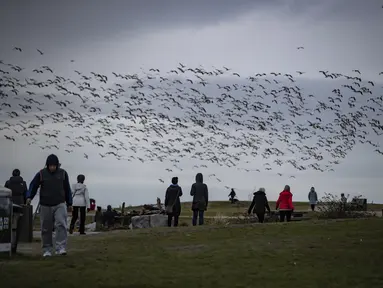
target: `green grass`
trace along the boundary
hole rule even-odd
[[[205,214],[207,216],[215,216],[218,214],[229,216],[234,216],[244,212],[249,208],[251,202],[247,201],[242,201],[238,204],[232,204],[228,201],[212,201],[209,205],[208,209]],[[192,216],[191,206],[191,202],[184,202],[180,205],[182,205],[182,209],[181,216]],[[309,206],[308,202],[294,202],[295,210],[298,211],[309,211]],[[374,211],[382,211],[383,207],[383,204],[368,204],[368,209]],[[126,207],[127,211],[132,210],[140,210],[143,208],[140,206],[136,206],[134,207]],[[275,208],[275,201],[270,201],[269,204],[271,209],[274,210]]]
[[[232,204],[228,201],[212,201],[209,205],[208,209],[205,213],[205,216],[209,217],[213,217],[218,215],[231,216],[237,216],[242,213],[247,212],[247,210],[250,205],[250,201],[242,201],[238,204]],[[192,217],[191,202],[182,202],[182,208],[181,217],[188,225],[190,221],[186,221],[185,219]],[[309,206],[307,202],[294,202],[296,212],[297,211],[309,211]],[[383,207],[383,204],[368,204],[368,209],[372,211],[382,211]],[[125,209],[126,212],[134,210],[138,211],[142,211],[142,206],[130,206]],[[93,222],[94,217],[94,213],[92,212],[87,214],[86,224]],[[37,216],[34,222],[34,229],[36,230],[40,229],[39,217]],[[275,201],[270,201],[269,203],[272,210],[275,208]]]
[[[240,225],[223,228],[214,226],[167,228],[127,231],[118,231],[93,236],[71,237],[69,241],[69,255],[65,257],[53,257],[45,260],[40,257],[39,243],[33,243],[33,250],[28,255],[18,256],[7,262],[0,262],[1,285],[5,287],[51,287],[145,287],[167,288],[210,287],[272,287],[319,287],[349,287],[383,287],[383,276],[381,272],[383,255],[383,219],[375,219],[362,220],[312,221],[285,224],[281,223],[272,224]]]

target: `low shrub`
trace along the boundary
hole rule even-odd
[[[324,197],[319,201],[318,200],[317,211],[316,216],[320,219],[328,219],[351,218],[360,218],[373,217],[377,215],[372,211],[364,210],[361,206],[357,204],[364,197],[360,195],[355,197],[350,201],[348,200],[349,196],[346,197],[346,202],[344,202],[337,196],[330,193],[326,193]]]

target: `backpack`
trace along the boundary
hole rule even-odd
[[[24,196],[24,193],[26,189],[25,187],[24,181],[20,183],[18,182],[13,182],[9,181],[6,186],[7,186],[6,188],[10,189],[12,192],[12,196],[15,197]]]

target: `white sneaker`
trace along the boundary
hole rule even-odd
[[[67,255],[67,253],[65,249],[61,249],[56,253],[59,255],[63,256]]]
[[[43,253],[43,257],[51,257],[52,255],[53,254],[49,251],[47,251]]]

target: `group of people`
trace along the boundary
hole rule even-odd
[[[192,205],[193,216],[192,217],[192,225],[195,226],[197,225],[197,220],[199,225],[204,225],[204,213],[207,209],[209,201],[208,192],[208,187],[203,181],[203,173],[198,173],[195,178],[195,183],[191,187],[190,195],[193,196]],[[178,177],[173,177],[171,181],[171,185],[167,189],[165,195],[165,199],[164,203],[166,212],[168,216],[168,226],[171,227],[173,221],[173,226],[178,226],[179,221],[179,217],[181,213],[181,205],[180,198],[183,194],[182,189],[178,184]]]
[[[281,223],[285,221],[290,222],[294,211],[294,206],[292,200],[293,195],[290,190],[290,186],[286,185],[283,190],[279,195],[276,204],[275,210],[279,210],[279,219]],[[257,217],[260,223],[264,222],[266,210],[270,215],[271,211],[265,191],[265,188],[260,188],[258,191],[254,192],[252,202],[248,210],[248,214],[255,214]],[[314,187],[311,187],[310,191],[308,194],[308,198],[312,211],[315,211],[315,208],[318,201],[318,197]]]
[[[23,205],[30,205],[38,190],[40,188],[39,200],[41,232],[43,256],[46,257],[52,256],[53,244],[53,231],[55,231],[55,242],[56,254],[61,255],[67,255],[67,221],[68,211],[73,213],[68,233],[72,234],[80,212],[80,222],[79,231],[81,235],[85,235],[85,223],[86,213],[90,208],[90,202],[88,189],[84,183],[85,179],[85,175],[78,175],[76,184],[71,187],[68,174],[64,169],[62,169],[57,156],[51,153],[46,160],[45,167],[36,173],[28,188],[26,183],[20,175],[20,170],[16,169],[12,172],[12,177],[5,183],[5,187],[12,190],[12,199],[14,204]]]
[[[248,210],[248,215],[255,213],[260,223],[264,222],[266,211],[271,214],[271,211],[266,194],[265,188],[260,188],[258,191],[254,192],[253,200]],[[292,214],[294,210],[294,206],[292,200],[292,194],[290,190],[290,186],[286,185],[283,190],[279,195],[277,202],[276,200],[276,205],[275,209],[278,210],[279,208],[280,222],[286,221],[290,222]]]
[[[36,173],[28,188],[26,183],[20,175],[20,170],[16,169],[12,172],[12,177],[6,182],[5,187],[12,190],[13,203],[20,205],[30,205],[40,187],[40,215],[43,257],[52,256],[53,244],[53,231],[56,230],[55,241],[56,255],[66,255],[67,235],[67,215],[68,211],[72,212],[72,217],[68,232],[72,234],[80,213],[80,220],[79,231],[81,235],[85,235],[85,223],[86,213],[90,206],[89,191],[84,183],[85,175],[78,175],[76,184],[71,187],[68,174],[61,166],[57,155],[51,154],[46,159],[45,167]],[[190,194],[193,198],[191,208],[193,212],[192,222],[193,226],[204,224],[204,214],[208,207],[209,201],[208,187],[203,181],[203,173],[198,173],[195,178],[195,182],[191,187]],[[181,209],[181,203],[180,198],[183,194],[182,189],[178,184],[178,177],[173,177],[170,185],[167,189],[165,195],[165,208],[168,218],[168,226],[178,226]],[[279,212],[281,222],[290,221],[294,210],[290,186],[286,185],[280,194],[275,207]],[[264,188],[254,192],[252,202],[248,210],[248,214],[256,214],[259,222],[264,223],[266,211],[271,212]],[[309,202],[313,211],[318,200],[317,194],[313,186],[308,195]],[[233,188],[230,195],[232,201],[236,195]]]
[[[195,181],[191,188],[190,195],[193,196],[192,205],[193,216],[192,221],[193,226],[197,226],[197,218],[200,226],[204,224],[204,213],[207,209],[208,205],[208,187],[203,181],[203,175],[199,172],[196,176]],[[168,226],[171,227],[173,221],[173,226],[178,226],[179,221],[179,217],[181,213],[181,203],[180,198],[183,194],[182,189],[178,184],[178,177],[172,177],[171,184],[167,189],[165,195],[165,209],[168,216]],[[294,206],[292,200],[293,195],[290,190],[290,186],[286,185],[283,190],[279,195],[275,209],[279,210],[280,222],[290,222],[294,211]],[[260,188],[259,190],[253,193],[253,200],[248,210],[248,214],[255,214],[261,224],[264,222],[266,212],[272,213],[271,211],[266,194],[265,188]],[[314,187],[311,187],[308,197],[312,211],[314,211],[318,201],[318,197]],[[229,195],[231,203],[236,196],[234,189],[232,189]]]

